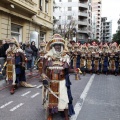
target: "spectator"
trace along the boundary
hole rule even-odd
[[[23,50],[23,46],[21,41],[19,44],[19,45],[22,50]]]
[[[1,57],[7,58],[6,57],[6,50],[8,49],[9,45],[10,44],[6,43],[8,42],[3,40],[1,48],[0,47]]]
[[[35,42],[33,40],[31,43],[31,49],[33,50],[32,61],[32,67],[34,67],[34,63],[37,57],[37,54],[38,50],[36,46],[35,47]]]
[[[25,48],[25,52],[27,59],[27,69],[30,70],[30,74],[32,74],[32,56],[33,52],[31,48],[29,43],[27,43]]]

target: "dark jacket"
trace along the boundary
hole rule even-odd
[[[2,57],[6,57],[6,51],[9,47],[9,45],[10,44],[6,43],[2,45],[0,49],[0,56]]]
[[[35,45],[31,45],[31,49],[33,50],[33,56],[36,56],[37,58],[37,54],[38,50]]]
[[[30,47],[26,47],[25,49],[25,53],[27,58],[27,60],[32,60],[32,56],[33,52],[31,48]]]

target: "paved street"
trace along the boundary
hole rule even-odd
[[[74,75],[71,75],[70,80],[71,78],[72,86],[72,92],[74,100],[73,103],[76,113],[74,117],[73,116],[73,120],[120,120],[120,76],[116,76],[108,75],[109,76],[103,75],[93,75],[87,74],[84,76],[81,75],[81,80],[76,81]],[[39,82],[39,74],[38,76],[36,72],[33,76],[34,77],[31,76],[27,77],[29,83],[33,84],[36,87],[32,88],[27,88],[19,87],[16,91],[14,95],[10,95],[9,90],[9,86],[5,88],[5,86],[1,86],[0,93],[0,120],[45,120],[45,111],[43,110],[41,96],[42,89],[41,88],[41,82]],[[54,120],[63,120],[63,118],[58,114],[54,116]]]

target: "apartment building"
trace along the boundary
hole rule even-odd
[[[120,30],[120,18],[117,23],[118,23],[118,30]]]
[[[101,15],[102,1],[100,0],[92,0],[92,22],[93,20],[92,25],[92,39],[98,39],[96,40],[100,41],[101,35]]]
[[[57,8],[55,9],[53,14],[56,19],[58,20],[56,27],[60,28],[60,31],[63,31],[64,34],[69,28],[73,27],[73,33],[74,33],[73,36],[67,36],[69,39],[74,39],[72,38],[76,37],[75,41],[87,42],[88,40],[91,36],[92,28],[91,30],[92,20],[92,13],[91,0],[55,0],[55,1]],[[71,22],[75,22],[74,26],[70,25]],[[71,35],[72,35],[72,33],[70,33]],[[68,28],[66,27],[69,26]]]
[[[107,21],[107,17],[102,17],[101,20],[101,41],[104,42],[111,42],[112,40],[112,21]]]
[[[7,38],[16,37],[19,42],[25,42],[26,40],[35,41],[38,47],[40,40],[44,40],[43,39],[47,41],[51,37],[52,33],[53,25],[53,0],[0,0],[0,39],[2,40]]]

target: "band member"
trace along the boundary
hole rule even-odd
[[[43,64],[43,72],[41,76],[42,76],[44,88],[43,86],[43,104],[46,109],[47,111],[48,109],[49,114],[47,118],[47,120],[52,120],[52,115],[58,112],[59,111],[64,111],[65,119],[65,120],[69,120],[69,116],[73,115],[74,113],[74,111],[72,103],[73,98],[72,98],[70,86],[71,84],[69,78],[69,72],[76,72],[76,69],[70,69],[70,57],[65,53],[67,53],[65,49],[65,41],[59,34],[55,34],[52,39],[48,42],[46,47],[47,53],[46,55],[45,53]]]
[[[12,38],[9,42],[9,47],[6,52],[7,57],[6,64],[6,76],[7,76],[6,78],[7,82],[11,82],[12,84],[12,88],[11,86],[10,93],[13,94],[14,94],[16,87],[17,89],[17,84],[19,83],[23,86],[28,87],[32,87],[32,85],[26,83],[25,72],[25,57],[23,52],[21,48],[20,50],[19,44],[15,38]]]

